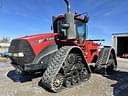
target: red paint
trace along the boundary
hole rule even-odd
[[[81,48],[82,49],[84,54],[87,61],[87,63],[92,63],[93,60],[96,55],[98,58],[99,54],[99,50],[98,52],[100,45],[98,43],[91,41],[86,41],[82,44],[78,44],[79,48],[80,46]]]
[[[29,36],[27,36],[19,38],[17,39],[23,39],[28,41],[32,48],[36,56],[42,51],[42,49],[46,47],[51,44],[55,43],[54,37],[58,35],[59,36],[57,33],[48,33],[46,34],[41,34]],[[99,56],[99,52],[98,50],[100,46],[100,45],[92,41],[86,41],[82,44],[79,44],[76,39],[75,41],[73,40],[59,40],[56,42],[61,42],[62,45],[74,45],[78,46],[82,49],[85,56],[85,58],[87,61],[87,63],[91,63],[95,56],[99,57],[97,56]],[[48,38],[53,38],[53,40],[45,40],[46,39]],[[42,40],[43,40],[45,41],[40,42],[38,42]]]
[[[75,20],[86,21],[84,20],[89,18],[87,17],[85,18],[84,16],[78,16],[74,18]],[[61,19],[65,19],[65,16],[64,15],[61,15],[57,16],[53,16],[56,18],[60,20]]]
[[[55,43],[54,37],[58,34],[56,33],[48,33],[46,34],[41,34],[29,36],[27,36],[19,38],[17,39],[23,39],[28,41],[32,48],[36,56],[41,52],[41,50],[51,44]],[[50,38],[54,38],[51,40],[47,40]]]
[[[64,45],[68,45],[75,46],[73,45],[78,46],[82,49],[82,50],[85,56],[85,58],[88,64],[91,63],[92,63],[92,62],[96,55],[97,58],[99,55],[100,44],[97,43],[93,41],[85,41],[85,42],[81,44],[76,40],[60,40],[57,42],[62,42],[60,43]]]
[[[61,40],[61,38],[58,33],[48,33],[46,34],[41,34],[29,36],[18,38],[19,39],[24,39],[28,41],[32,48],[36,56],[41,52],[43,48],[44,48],[51,44],[55,43],[55,40],[46,40],[46,41],[44,40],[44,42],[38,42],[44,39],[50,38],[55,38],[53,37],[58,36],[58,38],[57,42],[60,42],[60,44],[65,45],[75,45],[81,47],[81,49],[82,49],[85,56],[85,58],[87,61],[87,63],[91,63],[96,55],[98,58],[99,54],[99,50],[98,52],[100,45],[92,41],[86,41],[82,44],[79,44],[77,40]],[[81,20],[84,21],[82,20],[86,19],[80,16],[74,18],[77,20]],[[61,15],[57,17],[54,18],[62,19],[66,18],[63,16],[65,15]]]
[[[92,41],[88,41],[85,43],[87,55],[86,59],[87,58],[88,63],[91,63],[94,58],[94,56],[97,56],[98,58],[99,54],[99,50],[98,52],[100,45]]]

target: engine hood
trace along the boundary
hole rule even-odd
[[[33,51],[35,54],[36,55],[38,55],[42,50],[43,49],[48,46],[55,43],[55,36],[59,35],[56,33],[48,33],[46,34],[40,34],[28,36],[23,37],[15,39],[13,40],[18,40],[22,41],[23,40],[27,42],[28,42],[28,43],[31,47]]]
[[[18,38],[16,39],[20,39],[31,40],[35,40],[44,38],[48,38],[53,37],[59,35],[56,33],[49,33],[45,34],[35,34],[37,35],[26,36]]]

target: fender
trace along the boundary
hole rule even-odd
[[[42,59],[43,58],[44,58],[51,55],[51,54],[55,53],[58,49],[58,47],[56,43],[55,43],[53,44],[52,44],[48,46],[43,49],[42,50],[39,54],[40,55],[36,56],[33,62],[33,64],[39,64],[39,63]]]

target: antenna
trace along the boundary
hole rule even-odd
[[[67,6],[67,13],[70,13],[71,11],[70,4],[70,0],[64,0]]]

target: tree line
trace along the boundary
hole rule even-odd
[[[8,37],[2,37],[4,38],[0,39],[0,43],[9,43],[10,42],[10,38]]]

